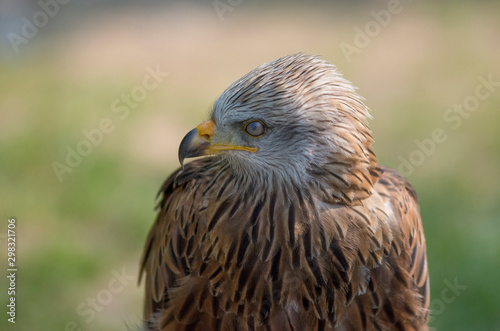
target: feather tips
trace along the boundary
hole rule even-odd
[[[263,107],[273,114],[275,122],[286,126],[288,136],[296,143],[304,153],[299,155],[294,144],[289,144],[286,155],[301,157],[298,161],[269,158],[253,163],[249,158],[209,157],[191,162],[168,178],[161,190],[160,212],[147,240],[141,265],[141,274],[145,275],[145,298],[144,315],[148,329],[157,331],[196,330],[427,330],[429,286],[425,243],[416,194],[408,182],[394,171],[379,166],[372,148],[373,139],[367,124],[368,110],[351,85],[329,64],[315,57],[300,54],[286,57],[256,69],[229,87],[214,105],[213,117],[218,124],[228,117],[233,106],[241,113],[248,107]],[[291,112],[293,116],[284,124],[282,114]],[[309,138],[314,146],[305,144]]]
[[[362,324],[382,327],[396,323],[422,328],[425,323],[424,313],[428,307],[421,304],[428,301],[425,249],[417,205],[406,181],[387,168],[374,188],[372,196],[359,205],[350,206],[334,205],[320,201],[309,191],[298,192],[294,187],[268,188],[255,200],[246,199],[252,193],[237,187],[230,171],[219,178],[225,185],[215,185],[207,191],[210,180],[186,177],[176,183],[178,188],[166,187],[158,220],[152,230],[146,247],[143,268],[146,273],[146,296],[145,317],[150,319],[158,315],[164,330],[170,330],[169,325],[189,325],[212,318],[229,325],[248,325],[249,319],[254,327],[276,324],[284,314],[292,319],[295,327],[304,324],[290,315],[304,314],[311,323],[325,323],[326,328],[349,324],[349,316],[356,315]],[[209,167],[214,160],[203,159],[188,164],[184,171],[204,172],[208,179],[216,168]],[[205,206],[204,198],[214,202]],[[229,314],[235,318],[224,318]]]

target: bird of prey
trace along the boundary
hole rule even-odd
[[[270,331],[349,330],[428,330],[429,285],[425,241],[416,193],[407,180],[396,172],[378,164],[372,149],[373,140],[367,123],[368,109],[352,85],[332,65],[316,56],[296,53],[259,66],[231,85],[214,103],[210,118],[188,133],[180,144],[179,159],[202,156],[174,172],[166,181],[161,190],[160,212],[149,234],[143,255],[141,275],[145,276],[145,301],[144,316],[146,329],[159,331],[266,330]]]

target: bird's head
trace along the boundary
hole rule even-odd
[[[268,176],[294,182],[318,182],[319,187],[327,177],[332,177],[341,186],[350,187],[356,176],[369,176],[369,171],[376,166],[376,160],[371,150],[372,139],[366,122],[368,111],[352,85],[340,75],[334,66],[312,55],[296,54],[281,58],[258,67],[231,85],[214,104],[210,119],[202,123],[185,136],[179,148],[179,159],[181,164],[185,158],[198,156],[219,154],[226,159],[236,173],[256,177]]]

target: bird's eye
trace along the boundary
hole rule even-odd
[[[265,134],[266,130],[266,128],[264,124],[260,121],[252,121],[254,122],[247,123],[244,128],[245,132],[252,137],[259,137]]]

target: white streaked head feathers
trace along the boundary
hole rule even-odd
[[[351,83],[342,77],[335,66],[315,56],[303,54],[293,54],[259,66],[227,88],[213,105],[212,116],[218,129],[224,133],[238,135],[245,123],[254,120],[262,121],[269,128],[263,137],[256,138],[237,136],[238,142],[259,148],[258,153],[247,153],[235,152],[225,156],[236,171],[250,175],[262,174],[282,177],[287,180],[297,181],[310,180],[309,175],[333,160],[345,162],[369,162],[370,155],[365,146],[371,147],[370,131],[366,122],[370,115],[367,108]]]

